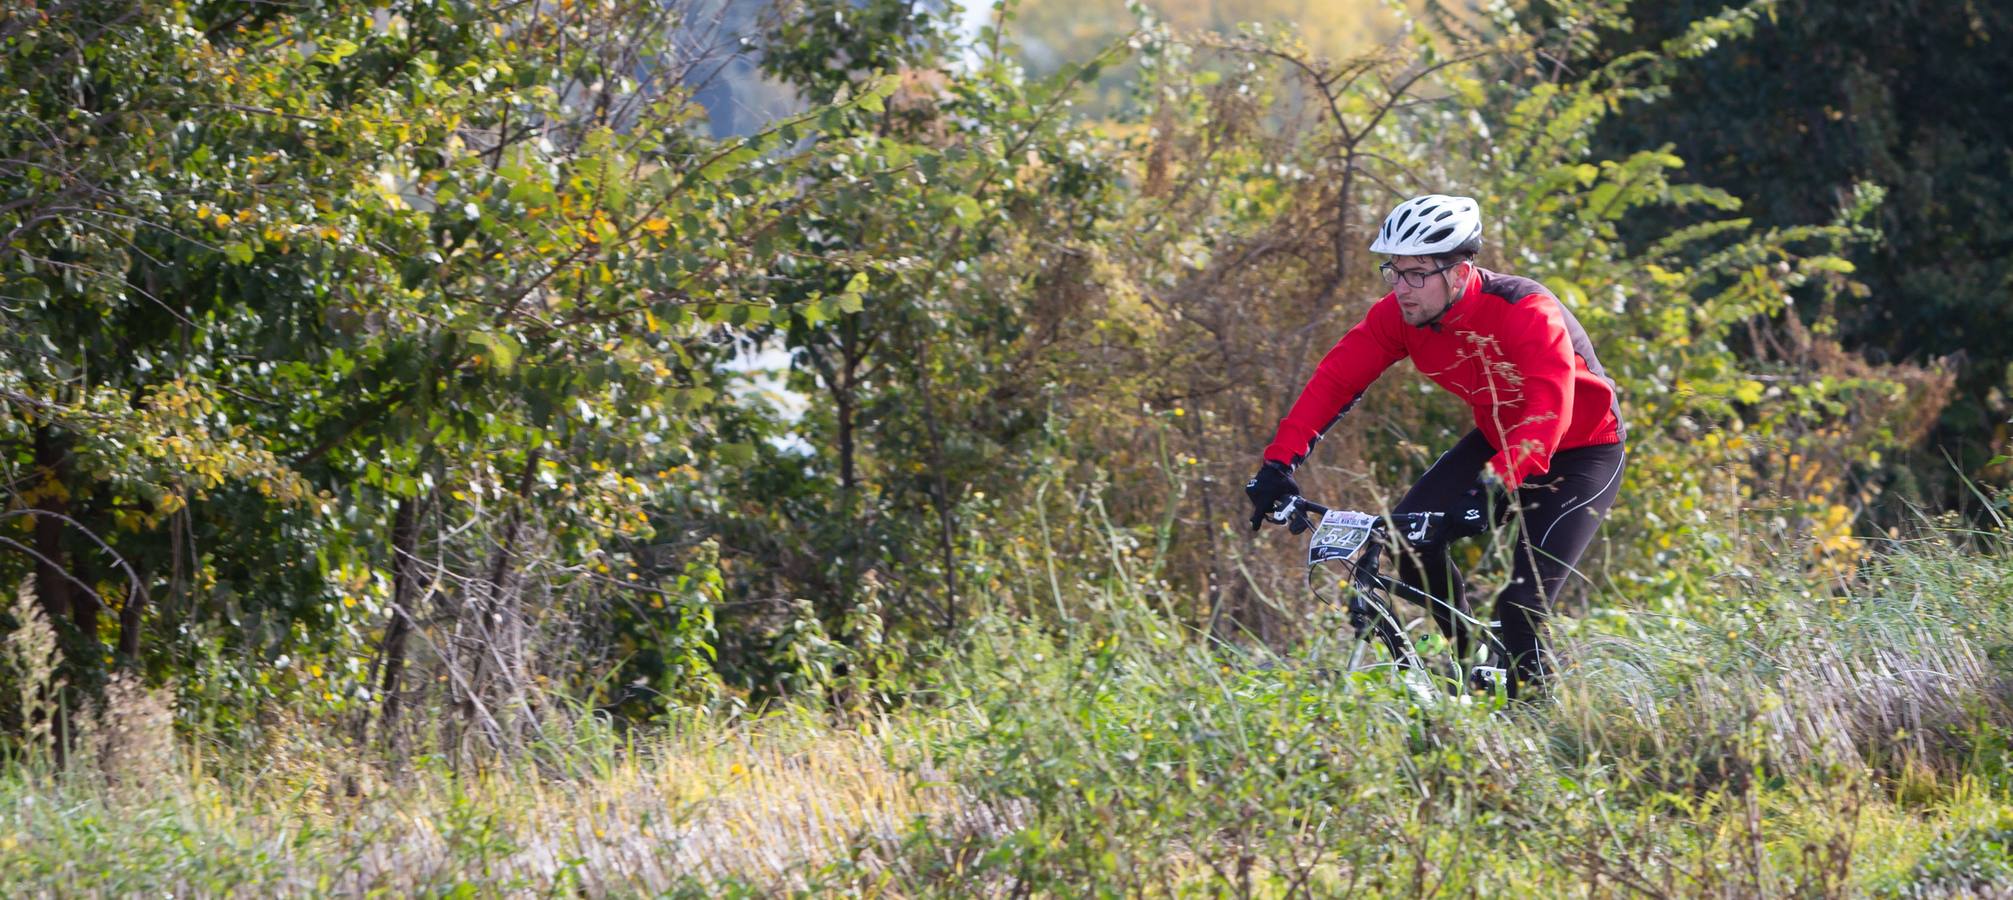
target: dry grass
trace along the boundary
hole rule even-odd
[[[849,729],[823,728],[812,719],[781,719],[690,731],[580,761],[588,776],[556,781],[519,768],[462,776],[423,770],[363,786],[358,798],[340,788],[354,769],[338,751],[304,751],[297,743],[288,761],[237,787],[206,776],[185,755],[147,772],[120,763],[114,781],[22,774],[0,787],[9,838],[0,839],[0,877],[15,895],[122,895],[138,891],[202,896],[256,891],[267,895],[421,893],[469,883],[487,892],[581,892],[596,896],[698,891],[733,882],[764,892],[807,888],[807,874],[859,847],[897,840],[917,817],[951,817],[962,805],[957,790],[938,781],[915,734],[888,720]]]
[[[1667,623],[1638,636],[1601,636],[1571,645],[1569,655],[1580,663],[1561,691],[1551,731],[1607,752],[1684,763],[1687,776],[1714,780],[1730,763],[1762,765],[1769,772],[1837,770],[1872,773],[1890,784],[1923,776],[1953,777],[1975,763],[1979,727],[2013,722],[2013,681],[1990,654],[2013,633],[2013,617],[2004,607],[2009,565],[1939,542],[1878,560],[1850,594],[1814,594],[1801,584],[1753,582],[1717,605],[1718,613],[1696,621]]]

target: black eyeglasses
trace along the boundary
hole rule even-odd
[[[1409,286],[1416,289],[1424,286],[1426,279],[1433,275],[1442,273],[1462,264],[1463,259],[1428,271],[1404,270],[1396,269],[1389,261],[1378,268],[1387,285],[1396,286],[1401,276]]]

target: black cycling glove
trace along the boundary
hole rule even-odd
[[[1277,511],[1287,499],[1299,495],[1300,489],[1291,474],[1291,469],[1280,462],[1267,460],[1244,488],[1253,505],[1254,510],[1250,522],[1253,531],[1259,530],[1265,516]]]

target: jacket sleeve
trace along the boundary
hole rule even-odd
[[[1407,355],[1403,338],[1403,323],[1394,298],[1388,295],[1370,308],[1369,312],[1326,353],[1285,418],[1280,421],[1274,439],[1264,452],[1264,459],[1295,466],[1302,462],[1314,443],[1360,399],[1362,393],[1390,366]]]
[[[1505,335],[1502,347],[1503,362],[1489,366],[1490,390],[1483,396],[1493,399],[1495,405],[1482,411],[1494,419],[1488,430],[1501,434],[1501,451],[1490,463],[1508,486],[1515,488],[1526,478],[1549,471],[1550,461],[1567,431],[1574,397],[1574,351],[1556,300],[1545,302],[1535,295],[1522,301],[1531,304],[1532,312],[1518,331]]]

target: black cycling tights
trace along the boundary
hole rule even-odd
[[[1508,656],[1513,694],[1518,682],[1548,671],[1541,631],[1545,617],[1617,497],[1625,456],[1624,445],[1619,443],[1563,450],[1553,456],[1548,473],[1527,478],[1515,493],[1520,512],[1509,521],[1519,528],[1512,579],[1496,596],[1493,618],[1498,622],[1495,635]],[[1426,471],[1394,509],[1399,513],[1455,510],[1496,452],[1478,430],[1470,432]],[[1448,559],[1446,544],[1421,545],[1400,554],[1400,579],[1437,597],[1447,598],[1464,616],[1471,613],[1461,573]],[[1465,665],[1473,638],[1448,609],[1435,607],[1433,616]]]

